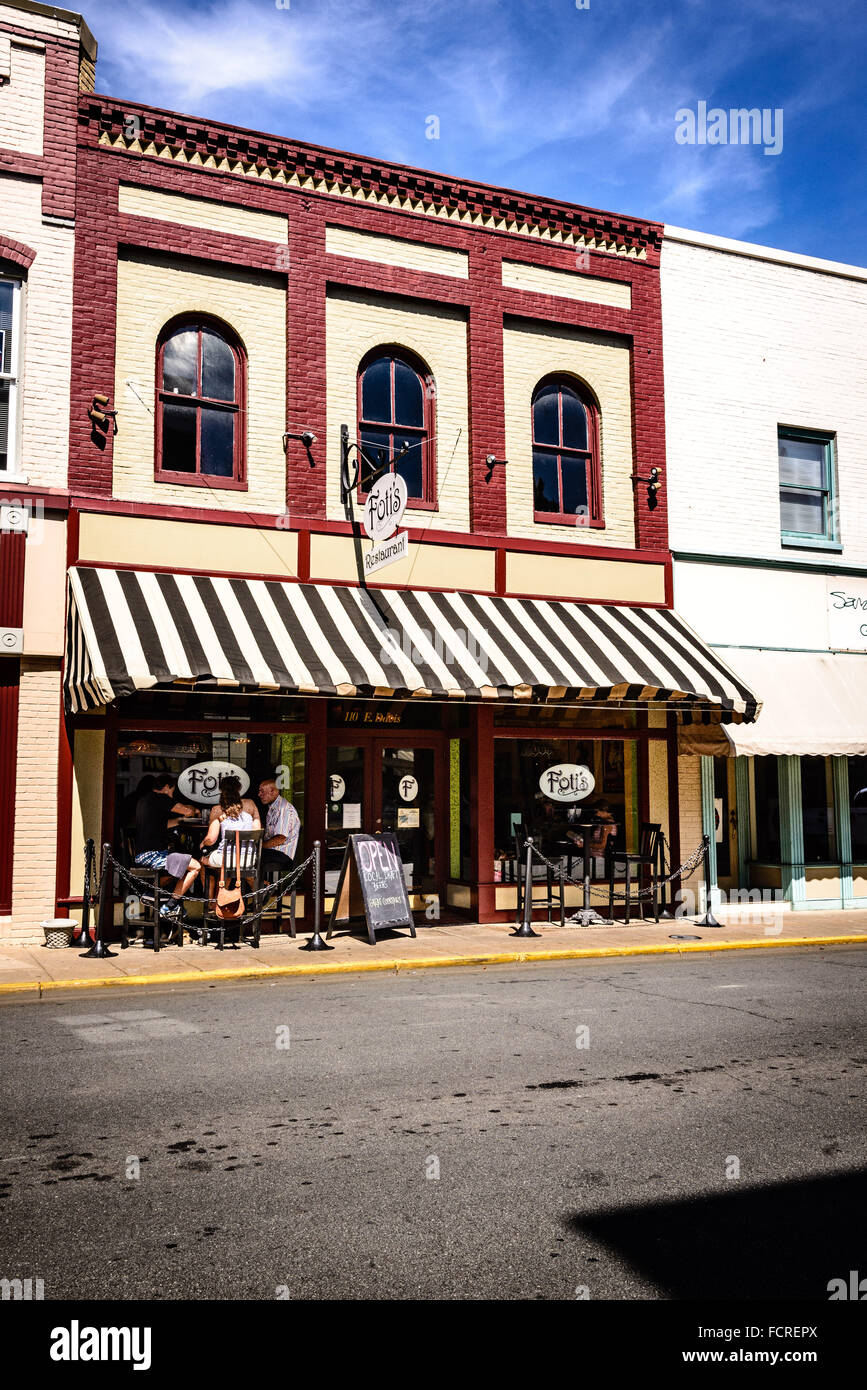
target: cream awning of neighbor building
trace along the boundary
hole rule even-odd
[[[679,730],[680,752],[734,756],[782,755],[867,755],[867,653],[797,652],[762,649],[722,648],[720,653],[745,685],[754,690],[763,704],[756,722],[749,724],[687,724]]]

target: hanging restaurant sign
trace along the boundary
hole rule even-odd
[[[205,805],[214,805],[219,801],[221,786],[224,780],[230,777],[236,777],[240,781],[242,794],[248,790],[250,783],[249,775],[242,767],[225,761],[210,760],[192,765],[184,769],[178,776],[177,789],[182,798]]]
[[[407,505],[408,493],[404,479],[397,473],[390,472],[379,478],[369,491],[364,502],[364,527],[369,538],[376,542],[382,541],[393,535],[399,526]]]
[[[366,576],[400,559],[406,558],[408,554],[408,531],[402,531],[392,538],[374,547],[364,555],[364,571]]]
[[[539,783],[540,790],[548,799],[559,802],[574,802],[582,799],[591,793],[596,785],[594,777],[588,766],[565,763],[560,763],[547,768],[540,776]]]

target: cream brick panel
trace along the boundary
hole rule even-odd
[[[31,13],[15,6],[0,4],[0,23],[10,24],[17,28],[33,32],[34,36],[41,35],[78,40],[78,28],[77,24],[59,16],[42,13]]]
[[[0,217],[4,234],[31,247],[38,254],[27,274],[22,306],[23,318],[23,365],[21,369],[19,451],[16,472],[28,477],[32,485],[65,488],[67,480],[71,343],[72,287],[74,233],[70,228],[43,225],[41,211],[41,186],[38,182],[0,175]]]
[[[681,847],[681,859],[688,857],[699,844],[703,833],[701,803],[701,761],[698,756],[678,755],[679,804]],[[703,879],[703,866],[700,862],[697,870],[683,882],[696,897],[697,907],[699,887]],[[675,883],[675,893],[680,884]]]
[[[265,574],[291,578],[297,577],[298,534],[278,528],[236,526],[112,515],[100,513],[83,513],[80,520],[79,563],[138,565],[144,568],[178,566],[207,573],[226,570],[253,575]]]
[[[6,939],[21,942],[44,939],[39,923],[54,917],[55,872],[57,837],[57,778],[60,699],[60,663],[24,658],[22,662],[19,695],[19,720],[13,868],[13,896],[11,924],[6,928]]]
[[[338,226],[328,226],[326,230],[326,251],[333,254],[407,268],[413,270],[441,274],[464,279],[468,279],[468,255],[463,252],[350,229]]]
[[[504,260],[502,266],[502,282],[505,288],[520,290],[631,309],[631,286],[625,283],[534,265]]]
[[[285,419],[286,291],[274,276],[227,267],[209,271],[197,268],[184,259],[135,254],[119,261],[115,398],[119,413],[119,431],[114,442],[114,494],[117,498],[182,504],[190,507],[283,512],[285,508],[285,458],[282,446]],[[164,324],[177,314],[200,311],[223,319],[239,336],[247,352],[247,492],[217,487],[189,487],[154,481],[154,431],[155,345]]]
[[[867,566],[867,415],[864,408],[864,384],[867,379],[867,283],[809,267],[773,262],[666,239],[661,264],[669,531],[672,549],[805,561],[828,559],[820,552],[781,546],[777,430],[779,424],[836,432],[843,565]]]
[[[572,328],[530,324],[504,328],[507,517],[509,535],[598,546],[635,546],[632,475],[633,471],[629,348],[600,335]],[[604,528],[570,527],[533,521],[533,495],[531,399],[535,388],[542,378],[555,373],[575,376],[589,387],[599,403]]]
[[[229,203],[168,193],[120,183],[118,200],[119,212],[250,238],[281,243],[288,241],[288,219],[280,214],[241,208]]]
[[[27,154],[43,155],[43,144],[45,69],[45,53],[41,47],[18,43],[13,40],[11,47],[11,80],[0,86],[0,147]]]
[[[443,306],[435,308],[358,292],[336,290],[329,294],[327,305],[328,519],[344,519],[339,486],[341,424],[349,424],[351,438],[355,439],[357,415],[357,374],[360,361],[369,350],[381,345],[397,345],[413,351],[429,367],[436,385],[434,420],[438,506],[436,511],[407,508],[404,525],[442,530],[469,531],[468,401],[467,332],[462,311]]]

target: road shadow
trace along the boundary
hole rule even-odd
[[[625,1260],[671,1299],[793,1299],[828,1300],[828,1282],[834,1278],[849,1279],[849,1270],[857,1269],[867,1277],[867,1170],[863,1169],[746,1189],[731,1181],[724,1192],[682,1200],[627,1207],[566,1217],[571,1232],[591,1237]]]

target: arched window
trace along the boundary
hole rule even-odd
[[[434,387],[431,375],[418,360],[403,352],[378,348],[363,361],[358,377],[358,433],[361,446],[360,490],[363,496],[383,472],[394,471],[401,475],[406,483],[410,504],[415,507],[436,507],[433,407]]]
[[[162,333],[157,351],[157,427],[156,478],[197,485],[227,487],[245,487],[245,357],[239,341],[226,325],[204,317],[172,321]]]
[[[534,394],[532,405],[533,471],[533,494],[534,516],[535,520],[576,525],[602,525],[598,451],[598,422],[596,407],[574,382],[565,378],[553,378],[540,383]]]

